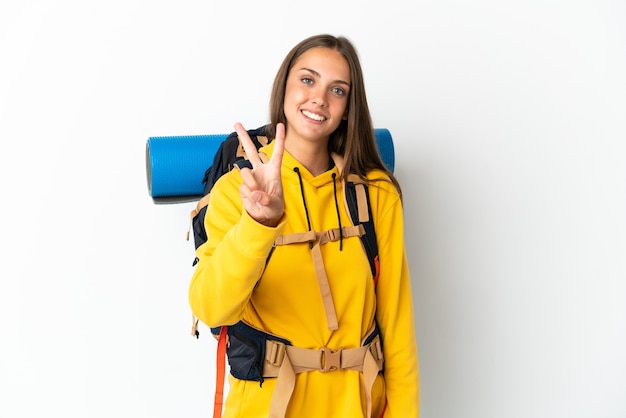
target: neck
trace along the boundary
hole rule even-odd
[[[323,141],[314,143],[306,142],[290,143],[287,139],[285,142],[285,149],[301,164],[314,176],[320,175],[329,169],[330,157],[327,147],[327,141]]]

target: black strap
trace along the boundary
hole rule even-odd
[[[359,222],[358,206],[355,183],[351,182],[346,182],[346,197],[352,221],[355,226],[361,223],[364,227],[366,233],[361,238],[364,247],[368,257],[373,277],[377,275],[376,259],[378,255],[378,249],[376,236],[370,202],[369,191],[367,185],[363,184],[367,200],[369,219],[367,222]]]

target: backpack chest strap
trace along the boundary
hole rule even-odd
[[[310,231],[302,233],[297,233],[282,235],[277,238],[275,242],[275,246],[303,243],[312,243],[312,256],[318,285],[320,290],[329,330],[334,330],[338,329],[338,321],[323,260],[320,245],[343,238],[358,236],[359,237],[365,233],[364,226],[360,225],[332,229],[322,232]]]
[[[333,228],[323,232],[311,231],[306,232],[281,235],[275,241],[274,245],[276,246],[310,242],[312,243],[319,242],[321,245],[332,241],[336,241],[342,238],[355,237],[355,236],[359,237],[365,234],[365,228],[360,224],[355,226],[347,226],[340,228]]]

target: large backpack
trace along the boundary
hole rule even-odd
[[[196,250],[207,240],[207,235],[204,222],[211,191],[216,181],[224,174],[233,169],[236,165],[240,167],[252,167],[245,157],[245,152],[236,132],[232,132],[222,143],[215,154],[212,164],[206,171],[202,181],[204,185],[204,194],[190,214],[190,227],[193,231],[194,242]],[[373,277],[377,282],[379,271],[378,248],[370,205],[368,188],[366,183],[359,180],[358,176],[351,176],[345,183],[346,201],[353,225],[362,225],[365,231],[360,237],[371,267]],[[214,399],[214,418],[220,417],[223,405],[223,396],[226,367],[225,363],[227,342],[229,333],[229,327],[222,326],[211,328],[211,332],[218,342],[216,368],[216,383]],[[247,131],[257,150],[272,141],[267,136],[266,126]],[[192,335],[199,339],[198,320],[192,313]],[[196,256],[191,264],[195,266],[199,260]],[[255,332],[246,327],[243,332],[247,333]],[[241,322],[230,328],[241,328]],[[192,231],[187,231],[187,240],[189,240]]]

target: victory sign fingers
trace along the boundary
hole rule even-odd
[[[248,159],[252,166],[252,170],[245,168],[240,171],[242,180],[240,191],[244,207],[254,219],[263,224],[273,226],[277,225],[284,212],[284,205],[281,175],[281,167],[284,150],[284,140],[285,132],[284,125],[278,124],[276,128],[276,137],[274,141],[274,149],[270,160],[264,164],[259,156],[256,148],[242,124],[236,122],[235,129]]]

